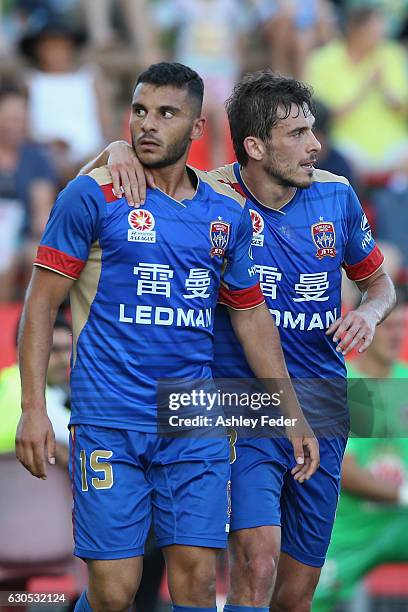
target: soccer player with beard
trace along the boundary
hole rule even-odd
[[[199,176],[231,186],[249,200],[253,225],[252,251],[265,299],[279,329],[286,362],[307,419],[320,437],[321,466],[311,480],[292,477],[293,461],[286,438],[237,439],[232,467],[232,507],[230,549],[231,586],[225,610],[229,612],[248,612],[271,604],[271,611],[309,612],[329,542],[340,488],[340,471],[349,425],[345,394],[346,372],[343,356],[354,348],[363,353],[370,344],[377,326],[393,308],[395,297],[392,282],[382,268],[383,257],[375,243],[367,219],[353,190],[346,179],[314,168],[321,146],[314,135],[311,91],[303,83],[265,70],[245,76],[236,86],[226,106],[238,162]],[[224,307],[220,306],[216,315],[216,335],[213,374],[217,377],[252,377],[252,372],[235,336]],[[127,144],[113,143],[100,156],[99,162],[109,162],[115,191],[123,185],[129,201],[141,203],[144,197],[143,169]],[[341,318],[341,287],[342,267],[361,290],[362,300],[358,308]],[[148,185],[154,186],[151,175],[147,174]]]
[[[211,381],[214,312],[217,299],[228,306],[234,328],[241,340],[249,363],[259,378],[285,378],[288,397],[285,413],[298,422],[289,434],[297,462],[294,478],[309,478],[318,467],[318,445],[301,412],[287,374],[276,328],[266,307],[249,254],[252,234],[251,220],[244,198],[229,188],[214,189],[185,165],[191,141],[201,136],[204,120],[201,115],[203,84],[196,72],[179,64],[160,63],[152,66],[139,76],[133,97],[130,126],[136,153],[150,169],[158,187],[149,193],[145,207],[139,211],[130,209],[124,197],[116,198],[106,167],[73,179],[56,201],[39,248],[23,314],[20,347],[23,411],[16,437],[16,453],[21,462],[37,477],[46,478],[46,458],[53,464],[55,440],[44,402],[44,386],[54,318],[59,305],[71,291],[74,342],[71,381],[71,476],[73,481],[75,554],[87,561],[90,585],[77,604],[76,611],[120,612],[129,609],[140,581],[144,545],[152,514],[158,543],[164,549],[174,612],[215,612],[215,573],[217,549],[225,547],[228,529],[229,450],[226,437],[190,436],[170,438],[157,435],[157,379],[169,378],[190,381]]]

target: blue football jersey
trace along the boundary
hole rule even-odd
[[[211,172],[211,177],[231,186],[249,200],[253,227],[252,251],[261,286],[267,305],[275,319],[279,332],[287,366],[291,377],[298,379],[336,379],[345,377],[344,357],[338,352],[331,336],[325,334],[326,330],[341,314],[341,289],[342,267],[353,281],[360,281],[372,275],[382,264],[383,257],[374,240],[368,222],[355,193],[346,179],[321,170],[315,170],[313,184],[308,188],[297,189],[293,198],[278,211],[264,206],[249,192],[241,176],[239,164],[235,163]],[[213,370],[215,377],[254,377],[236,340],[225,308],[218,307],[215,326],[216,332],[215,358]],[[310,416],[313,411],[313,396],[303,403],[304,412]]]
[[[215,307],[218,299],[235,308],[250,308],[264,302],[250,253],[252,231],[250,215],[244,199],[231,189],[228,197],[224,187],[217,191],[199,178],[195,196],[190,200],[177,201],[158,189],[148,190],[146,205],[140,209],[130,208],[124,198],[117,199],[113,193],[110,175],[105,167],[84,176],[76,177],[60,194],[53,208],[39,248],[35,265],[47,268],[75,280],[71,293],[73,328],[72,389],[71,424],[84,424],[151,432],[156,431],[156,393],[158,378],[210,379],[213,356],[213,327]]]

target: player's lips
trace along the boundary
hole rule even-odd
[[[147,147],[156,146],[160,146],[160,143],[154,140],[150,139],[143,138],[139,140],[138,144],[142,146],[149,146]]]
[[[304,162],[300,163],[300,166],[305,169],[310,171],[314,171],[314,164],[315,164],[317,160],[315,157],[314,159]]]

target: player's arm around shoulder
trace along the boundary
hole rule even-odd
[[[111,143],[93,159],[80,169],[79,175],[84,175],[89,173],[99,167],[106,165],[110,173],[112,181],[114,194],[119,198],[124,195],[130,206],[138,207],[145,203],[147,187],[156,188],[152,173],[147,169],[143,167],[141,163],[138,159],[132,146],[124,140],[120,140]]]

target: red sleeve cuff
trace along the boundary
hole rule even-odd
[[[38,265],[65,275],[75,280],[79,278],[81,272],[85,265],[85,262],[79,259],[48,246],[39,246],[37,252],[37,256],[34,261],[34,265]]]
[[[113,189],[113,183],[103,185],[99,185],[102,191],[105,198],[106,202],[110,203],[118,200],[117,196],[114,194]]]
[[[249,288],[240,290],[231,290],[224,286],[220,287],[218,302],[234,309],[239,310],[251,309],[263,303],[265,300],[260,287],[259,283]]]
[[[349,265],[343,262],[343,266],[349,279],[356,281],[362,281],[369,277],[377,271],[384,262],[384,257],[377,245],[376,245],[369,255],[362,260],[362,261],[355,264]]]

